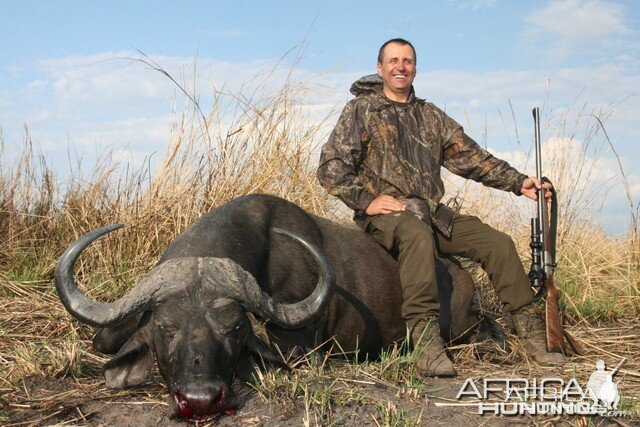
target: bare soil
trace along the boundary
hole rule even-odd
[[[264,401],[249,385],[235,384],[241,406],[236,414],[224,417],[215,423],[191,423],[198,425],[240,426],[299,426],[303,425],[368,426],[399,425],[493,426],[530,425],[601,425],[640,425],[634,420],[619,420],[590,417],[572,417],[534,416],[502,417],[477,415],[475,407],[436,406],[436,402],[453,403],[458,402],[455,398],[467,377],[482,378],[477,371],[467,370],[465,361],[458,377],[453,379],[436,378],[425,379],[427,388],[426,397],[417,398],[411,393],[372,382],[353,384],[351,380],[344,379],[345,387],[353,387],[368,397],[363,402],[356,404],[336,405],[328,416],[321,418],[306,410],[303,399]],[[106,389],[100,374],[94,370],[80,378],[47,378],[29,377],[24,379],[20,387],[1,400],[0,414],[4,413],[5,426],[65,425],[118,426],[184,426],[190,423],[169,418],[166,388],[159,377],[139,389],[120,391]],[[494,365],[494,371],[486,375],[498,376],[501,371],[508,377],[513,377],[511,365],[505,371]],[[537,375],[550,376],[554,371],[541,371]]]
[[[137,392],[114,392],[98,388],[86,395],[86,386],[73,379],[53,379],[31,378],[24,381],[25,400],[20,404],[14,404],[8,413],[8,425],[43,425],[62,424],[104,426],[137,426],[162,427],[189,425],[185,422],[170,418],[166,398],[166,388],[158,383],[150,384]],[[388,402],[389,407],[404,412],[405,420],[426,425],[481,425],[488,422],[492,425],[530,425],[532,420],[503,419],[479,416],[470,408],[436,407],[434,403],[439,400],[439,395],[453,400],[464,380],[458,379],[430,379],[429,384],[433,390],[425,400],[399,396],[395,390],[371,385],[368,394],[372,401]],[[254,426],[302,426],[307,416],[302,400],[291,407],[284,407],[274,402],[264,402],[246,386],[240,386],[240,407],[236,415],[223,417],[216,425],[223,426],[249,425]],[[384,420],[376,419],[379,409],[376,405],[364,404],[343,406],[334,410],[329,420],[314,420],[312,415],[310,424],[345,426],[370,426],[385,425]]]
[[[562,368],[542,368],[529,360],[517,341],[513,341],[511,354],[500,354],[490,347],[481,358],[475,345],[461,345],[450,349],[459,375],[454,379],[431,378],[423,380],[421,392],[378,376],[358,365],[356,375],[350,375],[344,361],[332,360],[318,378],[308,382],[310,386],[333,384],[331,397],[319,404],[298,394],[291,398],[290,384],[308,379],[319,372],[300,368],[284,376],[279,386],[283,389],[272,392],[275,398],[266,398],[253,388],[241,383],[234,384],[241,405],[235,415],[222,417],[217,424],[221,426],[298,426],[302,425],[369,426],[460,425],[468,426],[495,425],[576,425],[581,426],[640,425],[640,373],[637,356],[640,352],[640,323],[636,320],[598,326],[573,326],[568,328],[588,352],[585,356],[572,356]],[[90,341],[85,339],[70,365],[48,371],[54,375],[25,375],[12,382],[4,378],[0,383],[0,426],[76,425],[105,426],[183,426],[189,423],[169,418],[166,386],[158,375],[142,387],[128,390],[106,389],[101,366],[108,359],[90,350]],[[607,363],[607,369],[622,363],[614,378],[618,384],[624,408],[631,412],[631,418],[607,419],[590,416],[534,416],[502,417],[477,415],[477,408],[468,406],[437,406],[436,403],[461,403],[455,398],[466,378],[551,378],[576,379],[584,386],[600,358]],[[6,351],[0,354],[3,369],[12,370],[11,360],[19,360]],[[53,341],[44,341],[32,348],[52,348],[62,344]],[[16,336],[13,347],[21,343]],[[39,372],[46,372],[46,367],[40,366]]]

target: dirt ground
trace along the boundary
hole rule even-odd
[[[562,368],[542,368],[530,362],[515,339],[511,353],[500,356],[489,346],[489,357],[479,357],[474,345],[462,345],[450,348],[459,376],[452,379],[431,378],[419,380],[422,387],[420,392],[379,376],[380,362],[373,362],[366,368],[356,365],[356,373],[351,375],[352,363],[330,359],[325,370],[298,368],[289,373],[282,373],[275,398],[265,398],[259,389],[240,383],[234,384],[240,405],[235,415],[225,416],[216,423],[221,426],[298,426],[302,425],[367,426],[412,426],[429,425],[500,426],[515,425],[640,426],[640,365],[637,356],[640,352],[640,320],[597,326],[573,326],[568,328],[586,350],[586,355],[570,357]],[[78,425],[99,426],[181,426],[189,424],[169,417],[166,386],[159,375],[142,387],[128,390],[106,389],[101,367],[108,359],[90,349],[90,341],[85,340],[79,354],[71,358],[73,365],[59,370],[50,377],[26,375],[16,382],[0,381],[0,426]],[[549,378],[576,379],[584,388],[597,360],[605,360],[608,369],[621,364],[614,377],[621,395],[621,407],[633,416],[613,419],[590,416],[574,416],[526,415],[511,417],[479,415],[474,406],[445,406],[462,403],[455,398],[467,378],[478,380],[485,378]],[[295,383],[332,392],[325,398],[308,398],[307,393],[291,393],[291,386]],[[51,340],[46,346],[56,346]]]
[[[438,403],[458,403],[456,396],[466,378],[507,377],[544,377],[559,376],[568,379],[575,375],[582,383],[594,357],[600,357],[593,352],[585,358],[575,358],[560,371],[546,370],[520,364],[502,366],[494,363],[461,361],[459,368],[459,377],[452,379],[426,379],[426,397],[419,397],[380,383],[342,378],[344,388],[353,387],[368,397],[360,404],[337,405],[331,410],[330,415],[320,419],[306,408],[302,398],[292,402],[266,401],[247,385],[235,383],[240,405],[236,415],[225,416],[216,423],[194,423],[198,425],[240,426],[299,426],[303,425],[370,426],[447,425],[484,426],[530,425],[625,426],[640,425],[638,421],[631,419],[608,419],[590,416],[551,416],[547,415],[507,417],[478,415],[476,407],[438,406]],[[183,426],[189,423],[169,418],[167,400],[167,391],[160,377],[136,390],[119,391],[106,389],[97,363],[88,361],[80,377],[44,378],[26,377],[17,389],[1,389],[0,405],[1,424],[8,426],[65,425],[115,426]],[[628,370],[620,382],[620,389],[636,389],[635,373]],[[611,326],[606,331],[618,330],[621,335],[629,331]],[[628,348],[625,353],[635,351],[635,345]],[[578,335],[589,333],[583,330]]]
[[[13,407],[6,426],[29,425],[151,426],[156,427],[185,426],[189,423],[169,418],[165,389],[161,384],[151,384],[140,391],[119,397],[122,393],[99,389],[95,390],[92,396],[87,396],[85,387],[71,379],[59,380],[40,380],[25,381],[25,394],[31,397],[19,407]],[[363,426],[394,425],[490,425],[494,426],[548,424],[557,425],[562,420],[546,417],[534,420],[530,417],[512,418],[476,415],[474,408],[436,407],[435,403],[453,400],[463,382],[462,379],[430,379],[429,385],[432,390],[425,399],[418,400],[397,395],[396,390],[370,386],[369,396],[380,402],[387,401],[391,412],[395,409],[403,411],[405,421],[390,424],[391,420],[376,418],[379,408],[372,405],[351,405],[337,409],[332,414],[330,420],[315,420],[311,416],[310,425]],[[302,426],[308,418],[302,401],[285,410],[276,404],[265,402],[245,387],[240,390],[240,407],[236,415],[224,417],[214,424],[221,426]]]

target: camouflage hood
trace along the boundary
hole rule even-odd
[[[375,92],[382,95],[383,82],[380,76],[376,74],[371,74],[362,77],[354,82],[351,86],[350,91],[352,94],[356,96],[367,93]]]
[[[358,96],[368,94],[377,94],[377,101],[383,104],[389,104],[393,103],[383,94],[383,81],[381,77],[376,74],[371,74],[362,77],[354,82],[351,86],[350,91],[353,95]],[[423,101],[425,100],[420,99],[415,96],[415,92],[412,85],[408,102],[411,102],[415,100]]]

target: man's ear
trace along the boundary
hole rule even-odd
[[[377,62],[376,71],[377,75],[381,77],[382,77],[382,68],[381,70],[382,64],[379,62]]]
[[[149,329],[146,327],[142,327],[128,340],[111,360],[105,364],[104,369],[105,378],[107,387],[112,388],[124,388],[136,386],[145,382],[150,375],[154,366],[154,362]]]

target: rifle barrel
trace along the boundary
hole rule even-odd
[[[532,112],[534,119],[534,126],[535,130],[534,134],[535,140],[536,176],[541,183],[543,178],[542,165],[541,140],[540,131],[540,117],[539,108],[535,107]],[[544,189],[537,190],[537,215],[541,228],[547,223],[547,212],[546,203],[544,197]],[[546,249],[549,242],[547,242],[544,233],[540,233],[540,240],[543,249],[541,252],[541,266],[546,271],[548,270],[547,265],[550,260],[549,255]]]

